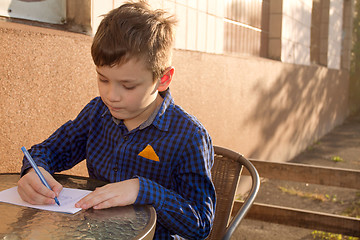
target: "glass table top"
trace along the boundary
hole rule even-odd
[[[24,207],[0,202],[0,239],[141,239],[148,234],[154,229],[156,220],[156,214],[153,207],[145,205],[135,205],[98,210],[91,209],[87,210],[83,210],[75,214],[70,214],[54,212]],[[107,183],[87,178],[68,175],[55,174],[55,178],[65,187],[92,190]],[[19,174],[0,174],[0,191],[16,186],[19,179]]]

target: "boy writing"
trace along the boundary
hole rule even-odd
[[[173,31],[175,20],[171,17],[165,17],[165,12],[158,10],[151,10],[144,1],[134,3],[130,2],[109,12],[102,21],[94,37],[91,50],[98,77],[98,87],[100,96],[90,101],[73,121],[69,121],[59,128],[45,141],[32,147],[30,153],[40,168],[53,191],[43,185],[28,162],[24,159],[18,186],[18,190],[22,199],[33,204],[54,204],[54,197],[59,195],[62,189],[62,185],[54,179],[51,174],[69,169],[86,158],[89,177],[109,182],[109,184],[97,189],[76,203],[76,207],[100,209],[133,204],[152,204],[156,210],[158,218],[154,239],[167,239],[178,236],[189,239],[203,239],[209,234],[214,216],[215,194],[210,172],[213,162],[213,149],[210,136],[198,120],[184,111],[174,103],[168,88],[174,74],[174,69],[171,65],[171,54],[173,42]]]

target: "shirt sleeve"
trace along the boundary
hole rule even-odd
[[[167,189],[159,184],[143,177],[139,177],[140,187],[139,193],[135,204],[152,204],[156,210],[158,218],[158,222],[171,232],[187,239],[203,239],[207,237],[210,232],[214,218],[215,204],[215,190],[211,178],[211,168],[213,164],[213,149],[210,138],[205,130],[199,130],[189,141],[186,146],[175,172],[171,181],[175,181],[176,190]]]
[[[37,165],[42,167],[51,174],[72,168],[74,166],[81,161],[85,159],[86,153],[86,145],[89,128],[90,115],[97,100],[95,99],[85,106],[85,107],[76,118],[75,120],[66,122],[59,128],[46,140],[39,144],[32,146],[29,152]],[[32,166],[30,164],[24,156],[23,161],[23,165],[21,169],[21,176],[23,176],[26,170]]]

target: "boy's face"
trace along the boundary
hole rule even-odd
[[[143,60],[131,59],[129,61],[121,65],[116,65],[112,67],[107,66],[95,67],[98,74],[98,87],[101,98],[111,113],[113,117],[123,120],[125,125],[129,127],[128,124],[138,126],[148,118],[155,109],[158,104],[161,103],[157,88],[158,88],[158,81],[153,82],[152,72],[146,68]]]

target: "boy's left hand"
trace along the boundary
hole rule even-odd
[[[76,207],[84,209],[88,209],[92,207],[95,209],[101,209],[113,207],[118,206],[123,206],[130,205],[134,203],[137,197],[139,190],[139,178],[135,178],[119,182],[113,183],[108,184],[102,187],[98,188],[75,204],[75,208]]]

